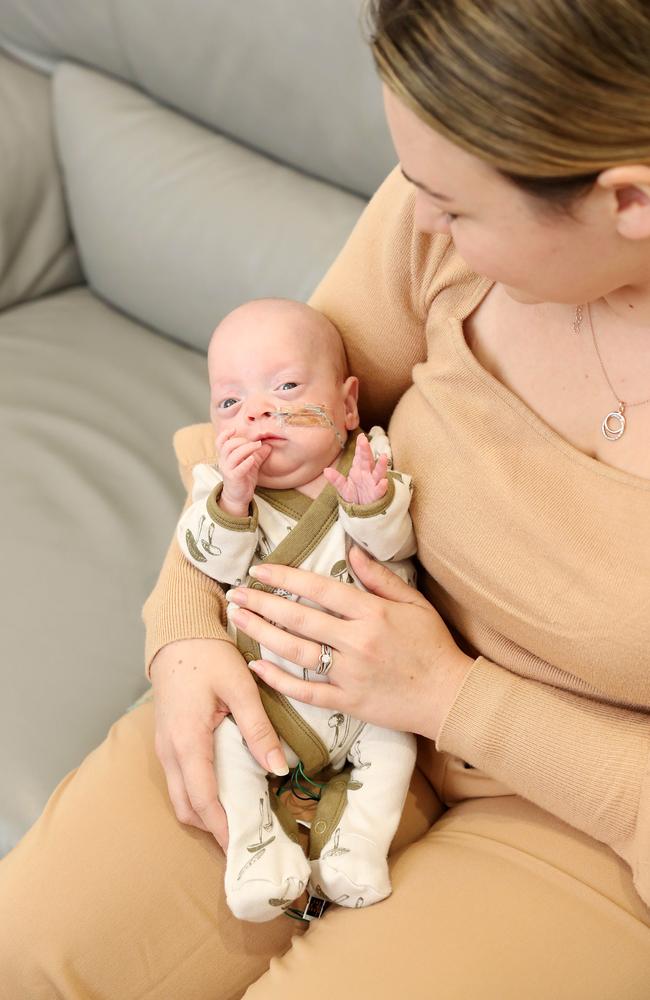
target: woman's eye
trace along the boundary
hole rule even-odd
[[[281,391],[288,391],[294,389],[298,387],[298,383],[288,381],[284,383],[279,386]]]
[[[218,404],[218,409],[225,409],[229,408],[238,403],[238,399],[231,397],[223,400]]]
[[[457,214],[449,213],[445,213],[445,219],[448,224],[450,224],[459,218]]]

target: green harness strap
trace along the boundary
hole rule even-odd
[[[268,686],[261,679],[256,677],[263,706],[276,730],[297,755],[307,775],[315,776],[327,765],[330,755],[321,739],[299,714],[286,697]],[[338,497],[334,488],[328,483],[299,519],[295,526],[272,552],[260,562],[295,567],[300,566],[316,547],[338,518]],[[237,645],[247,662],[261,658],[259,643],[237,629]],[[352,463],[357,437],[360,431],[356,430],[350,434],[337,465],[338,470],[346,476]],[[245,585],[253,589],[260,589],[272,593],[275,589],[248,576]]]

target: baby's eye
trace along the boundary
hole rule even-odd
[[[298,387],[298,383],[290,381],[286,381],[288,382],[282,383],[279,387],[280,391],[288,391],[294,389]]]
[[[218,409],[226,409],[231,407],[239,402],[239,400],[233,397],[229,397],[218,403]]]

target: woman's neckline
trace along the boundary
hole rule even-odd
[[[650,491],[650,479],[642,477],[607,464],[581,450],[548,424],[514,392],[483,366],[471,349],[465,335],[464,324],[467,319],[478,307],[495,283],[488,279],[479,278],[476,287],[463,304],[463,308],[455,315],[448,317],[454,345],[460,358],[468,369],[492,392],[500,398],[502,402],[517,413],[532,430],[564,453],[567,457],[600,476],[646,491]]]

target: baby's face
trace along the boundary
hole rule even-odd
[[[337,365],[337,353],[332,347],[332,332],[322,325],[327,322],[298,303],[254,302],[240,308],[223,322],[213,336],[208,357],[211,397],[210,412],[216,435],[228,428],[244,440],[264,440],[272,449],[259,470],[258,485],[279,489],[295,488],[311,482],[337,458],[348,432],[359,425],[356,401],[358,384],[356,378],[343,378]],[[295,411],[309,404],[323,406],[334,427],[292,426],[273,415],[278,411]]]

